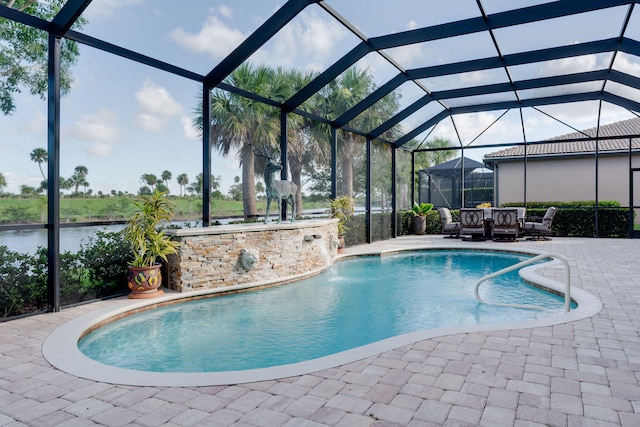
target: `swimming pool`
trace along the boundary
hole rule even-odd
[[[414,252],[383,257],[365,257],[341,261],[324,273],[302,281],[264,290],[184,303],[150,311],[125,318],[94,331],[79,342],[79,349],[92,359],[116,367],[159,372],[213,372],[263,368],[300,362],[322,357],[399,335],[437,327],[502,322],[534,319],[563,312],[563,298],[524,284],[515,272],[497,278],[482,289],[487,298],[506,302],[540,305],[545,311],[535,311],[478,304],[473,295],[473,285],[482,276],[517,263],[527,258],[521,255],[476,251],[440,251],[436,252]]]
[[[483,286],[484,298],[506,302],[510,300],[546,306],[544,312],[479,305],[473,297],[473,284],[479,277],[524,259],[528,255],[477,251],[453,251],[447,250],[408,253],[344,260],[322,275],[276,288],[179,304],[125,318],[101,328],[84,338],[80,345],[85,351],[93,346],[98,349],[92,356],[102,361],[88,363],[99,371],[127,373],[130,381],[135,377],[146,378],[133,384],[195,385],[249,381],[294,375],[341,364],[441,333],[500,328],[522,320],[533,326],[563,312],[563,298],[523,284],[515,274],[504,280],[491,282]],[[118,323],[135,323],[144,333],[133,338],[117,329]],[[185,340],[185,333],[171,328],[186,319],[189,330],[197,332],[195,340]],[[145,354],[133,346],[149,336],[158,337],[153,343],[147,342],[139,346],[152,352]],[[171,372],[151,372],[168,367]],[[120,364],[113,369],[103,364]],[[183,356],[176,356],[176,350],[182,350]],[[312,305],[304,306],[303,301],[311,301]],[[204,321],[205,314],[215,316]],[[111,378],[108,382],[122,382]],[[456,315],[453,309],[461,309]],[[327,319],[329,326],[322,324]]]

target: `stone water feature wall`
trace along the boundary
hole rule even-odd
[[[226,287],[258,282],[274,281],[296,275],[312,272],[328,266],[337,252],[337,219],[327,220],[305,220],[292,223],[252,224],[231,225],[202,228],[167,230],[181,245],[178,255],[169,257],[168,270],[168,287],[179,292],[185,292]]]

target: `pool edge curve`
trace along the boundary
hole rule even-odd
[[[169,294],[153,301],[117,300],[113,305],[85,314],[59,326],[46,339],[42,347],[42,352],[46,360],[59,370],[83,378],[107,383],[138,386],[207,386],[236,384],[279,379],[307,374],[350,363],[407,345],[432,338],[463,333],[533,328],[568,323],[592,316],[602,310],[602,304],[596,297],[579,288],[571,287],[571,297],[578,304],[578,308],[570,312],[544,318],[506,324],[489,324],[443,327],[408,333],[312,360],[272,367],[239,371],[174,373],[139,371],[105,365],[86,356],[77,348],[78,340],[90,329],[110,318],[133,310],[171,300],[188,299],[203,293]],[[556,260],[523,268],[519,273],[525,280],[564,294],[564,284],[539,275],[534,270],[544,267],[554,267]],[[469,250],[463,246],[430,246],[407,249],[396,249],[381,251],[363,251],[346,255],[339,255],[336,260],[358,256],[382,256],[395,253],[428,250]],[[494,247],[477,246],[476,250],[537,255],[544,252],[523,249],[509,250],[498,250]]]

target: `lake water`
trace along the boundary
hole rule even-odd
[[[47,247],[47,229],[33,229],[35,230],[4,231],[0,231],[0,246],[7,246],[9,250],[22,253],[34,254],[39,246]],[[66,251],[77,252],[80,248],[82,242],[87,243],[89,238],[99,231],[120,231],[125,225],[96,226],[80,227],[61,228],[60,233],[60,249],[61,253]],[[239,220],[239,218],[231,218],[217,219],[213,218],[212,222],[218,222],[221,224],[227,224],[230,222]],[[314,217],[322,217],[323,215],[313,212],[309,212],[303,211],[303,215]],[[275,219],[275,217],[270,216],[270,218]],[[195,222],[191,222],[192,227]]]
[[[39,246],[47,247],[47,230],[43,229],[35,229],[37,230],[0,231],[0,246],[7,246],[9,250],[17,252],[33,254]],[[108,226],[98,226],[66,228],[61,229],[60,234],[60,244],[61,252],[69,251],[74,252],[78,251],[82,242],[87,242],[89,237],[94,235],[99,231],[120,231],[125,225],[110,225]]]

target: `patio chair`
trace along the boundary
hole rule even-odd
[[[447,234],[450,236],[444,236],[450,238],[455,237],[459,237],[460,231],[460,222],[453,222],[450,210],[447,208],[437,208],[440,217],[442,229],[442,234]]]
[[[541,222],[525,222],[524,227],[524,232],[529,236],[528,239],[533,240],[550,240],[551,229],[553,220],[557,209],[554,207],[549,207],[546,212]]]
[[[464,209],[460,209],[460,234],[462,235],[471,236],[472,239],[482,238],[485,234],[485,230],[484,213],[483,209],[475,208],[468,208]]]
[[[518,210],[514,208],[514,209],[492,209],[491,235],[494,240],[505,239],[515,240],[518,236],[520,225],[518,219]]]

